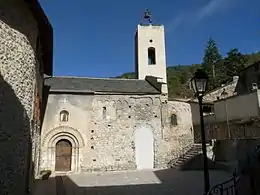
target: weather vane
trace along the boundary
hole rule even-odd
[[[143,21],[148,21],[149,24],[153,23],[152,22],[152,16],[151,12],[147,9],[146,10],[143,17]]]

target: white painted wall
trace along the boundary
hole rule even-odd
[[[199,108],[199,104],[195,102],[194,103],[192,102],[190,103],[191,111],[193,125],[196,125],[200,123],[200,119]]]
[[[252,93],[243,95],[235,96],[217,101],[214,103],[214,107],[216,119],[216,121],[226,121],[228,116],[228,120],[239,119],[240,119],[257,116],[259,115],[259,99],[258,92],[257,91]]]
[[[141,170],[142,169],[153,169],[154,167],[154,146],[153,135],[152,130],[147,127],[141,127],[135,130],[135,153],[136,163],[137,169]]]
[[[164,27],[163,25],[151,25],[145,26],[139,25],[137,26],[137,30],[136,49],[136,61],[137,65],[138,79],[145,79],[146,76],[153,76],[162,78],[162,82],[167,83],[166,66],[165,38]],[[149,65],[148,62],[148,48],[150,47],[154,47],[156,51],[156,64],[154,65]],[[162,91],[163,93],[167,93],[167,84],[162,85]],[[149,41],[152,40],[152,42]]]

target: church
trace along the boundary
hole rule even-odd
[[[168,96],[166,66],[166,59],[164,26],[150,23],[146,24],[142,23],[138,24],[134,39],[135,43],[135,67],[136,79],[104,78],[73,77],[57,76],[45,78],[45,85],[48,89],[48,95],[41,133],[40,158],[40,171],[49,170],[53,173],[72,173],[106,171],[167,168],[170,161],[185,152],[185,149],[193,145],[193,131],[190,104],[181,100],[168,101]]]

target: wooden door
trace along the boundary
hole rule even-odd
[[[56,145],[56,155],[55,170],[58,171],[69,171],[71,170],[71,166],[72,148],[71,143],[67,140],[60,140]]]

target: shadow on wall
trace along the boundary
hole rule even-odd
[[[11,28],[15,30],[18,35],[23,34],[28,40],[31,44],[37,40],[32,40],[34,31],[27,25],[31,23],[33,26],[35,21],[33,19],[28,21],[29,20],[18,18],[21,17],[27,16],[29,17],[33,17],[32,14],[28,8],[25,1],[17,1],[12,0],[8,1],[1,1],[0,4],[1,9],[0,12],[0,21],[4,22],[7,25]],[[18,36],[14,37],[16,41],[20,37]],[[4,26],[1,28],[5,28]]]
[[[204,185],[203,182],[203,171],[186,171],[184,172],[173,169],[166,169],[157,171],[127,172],[119,173],[121,172],[112,172],[104,174],[97,174],[61,176],[56,177],[56,186],[57,194],[60,195],[66,194],[67,195],[71,195],[75,194],[82,195],[88,194],[89,195],[109,195],[107,194],[116,195],[128,195],[126,194],[133,195],[149,195],[156,195],[160,194],[165,195],[170,195],[174,194],[183,195],[192,195],[203,194]],[[230,177],[230,174],[223,172],[218,171],[211,173],[211,178],[212,186]]]
[[[23,106],[14,92],[12,88],[3,78],[0,73],[0,182],[0,188],[1,194],[26,194],[29,186],[29,182],[32,177],[30,169],[30,166],[32,170],[31,153],[30,123],[26,112]]]

